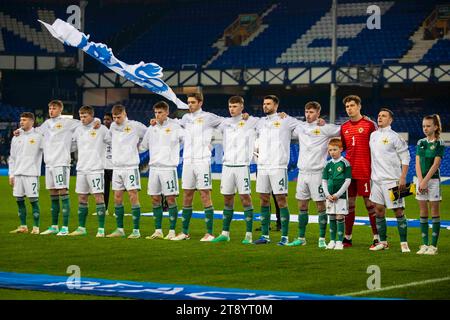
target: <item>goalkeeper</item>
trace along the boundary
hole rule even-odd
[[[372,183],[370,196],[370,200],[375,204],[376,218],[376,224],[380,239],[380,243],[369,249],[373,251],[383,250],[389,248],[387,240],[386,208],[391,209],[395,212],[401,244],[401,252],[410,252],[407,241],[407,222],[404,212],[405,202],[403,198],[392,201],[389,194],[389,189],[398,186],[400,191],[404,189],[406,185],[406,177],[408,170],[410,160],[410,156],[407,143],[400,135],[390,128],[394,118],[393,112],[385,107],[379,110],[378,119],[378,124],[379,128],[370,135],[370,146],[372,162],[371,165],[371,177]]]

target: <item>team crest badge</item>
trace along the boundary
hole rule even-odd
[[[166,134],[170,134],[172,130],[170,129],[172,128],[166,128],[165,131]]]
[[[35,144],[36,142],[32,137],[29,141],[30,144]]]
[[[95,138],[97,134],[96,131],[92,130],[93,131],[89,131],[91,132],[89,133],[92,138]]]
[[[311,132],[315,135],[320,135],[321,132],[319,128],[317,128],[313,131]]]
[[[360,127],[358,130],[359,133],[363,133],[364,129],[365,128]]]
[[[343,168],[342,170],[342,167],[337,167],[337,171],[340,172],[342,172]]]
[[[279,128],[281,126],[281,122],[279,122],[278,120],[274,122],[273,125],[277,128]]]
[[[389,141],[386,136],[382,141],[383,144],[386,145],[390,142]]]
[[[435,148],[434,144],[433,146],[432,144],[430,147],[430,150],[434,150]]]
[[[124,128],[124,132],[128,133],[127,134],[131,132],[131,127],[128,126],[128,125]]]
[[[63,127],[61,123],[57,123],[55,126],[56,129],[62,129],[62,127]]]
[[[238,122],[238,127],[242,128],[245,124],[246,123],[242,120]]]

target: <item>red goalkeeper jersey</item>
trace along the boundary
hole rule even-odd
[[[350,120],[346,121],[341,127],[341,137],[346,154],[345,158],[350,162],[352,169],[352,179],[370,179],[371,175],[371,157],[369,143],[371,133],[376,130],[376,124],[371,120],[363,118],[358,121],[354,122]]]

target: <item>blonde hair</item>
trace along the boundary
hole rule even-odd
[[[114,115],[118,115],[124,112],[125,112],[125,106],[124,106],[120,104],[117,104],[113,106],[111,113]]]

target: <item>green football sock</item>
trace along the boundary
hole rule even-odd
[[[407,240],[407,221],[405,216],[403,214],[401,217],[397,217],[397,222],[398,230],[401,242],[406,242]]]
[[[306,211],[300,210],[298,219],[299,221],[299,238],[304,238],[306,233],[306,227],[308,223],[309,218],[308,213],[308,211]]]
[[[318,212],[319,231],[319,237],[321,238],[325,238],[327,225],[328,215],[327,217],[326,211],[320,211],[322,212]]]
[[[280,208],[280,215],[282,234],[283,237],[288,236],[289,226],[290,216],[288,207],[284,207],[286,208]]]
[[[106,210],[105,203],[99,203],[97,204],[96,205],[96,209],[98,221],[98,227],[100,228],[104,228],[105,224],[105,212]]]
[[[154,204],[153,207],[153,213],[155,221],[155,229],[162,229],[162,228],[163,208],[162,208],[161,204]]]
[[[124,222],[124,209],[123,205],[115,205],[115,210],[116,218],[117,228],[123,228]]]
[[[337,227],[336,216],[334,215],[330,215],[330,239],[331,241],[335,241],[336,239]]]
[[[61,196],[62,209],[63,219],[63,226],[68,226],[69,222],[70,212],[70,206],[69,195],[66,194]]]
[[[32,207],[33,219],[33,226],[38,227],[39,227],[40,219],[40,208],[38,200],[38,198],[31,198],[29,199]]]
[[[170,226],[170,230],[175,230],[178,216],[178,209],[176,204],[172,205],[169,205],[169,216]]]
[[[379,218],[380,217],[376,217],[376,224],[378,232],[380,239],[380,241],[386,241],[387,237],[387,228],[386,221],[385,217]]]
[[[133,205],[132,208],[133,227],[135,229],[139,229],[140,225],[140,221],[141,209],[139,204],[135,205]]]
[[[440,218],[439,216],[437,217],[432,217],[432,238],[431,245],[435,247],[437,247],[438,237],[439,239],[440,227]]]
[[[79,203],[78,210],[79,226],[85,228],[86,224],[86,221],[88,213],[88,204],[86,203]]]
[[[16,200],[18,207],[18,213],[21,225],[26,225],[26,216],[27,212],[26,211],[25,201],[23,197],[17,197]]]
[[[205,221],[206,225],[207,233],[212,234],[213,230],[214,208],[213,210],[213,207],[211,206],[204,209],[205,215]]]
[[[60,209],[59,195],[52,195],[51,198],[51,209],[52,221],[52,225],[58,225],[58,224]]]
[[[337,219],[337,231],[338,241],[343,241],[344,235],[345,224],[344,219]]]
[[[230,230],[230,226],[233,216],[234,211],[232,207],[228,207],[226,205],[223,211],[223,226],[222,230],[224,231],[228,231]]]
[[[190,220],[192,216],[192,207],[183,207],[182,214],[182,230],[184,234],[189,234],[189,230]]]
[[[252,232],[253,222],[253,207],[244,207],[244,213],[246,225],[246,232]]]
[[[270,206],[261,206],[261,225],[262,235],[267,236],[269,236],[270,216]]]
[[[429,233],[428,218],[422,218],[421,216],[420,220],[421,236],[422,240],[422,244],[428,246],[429,244]]]

